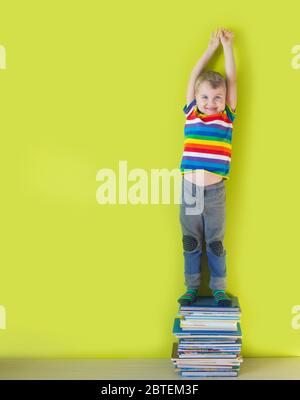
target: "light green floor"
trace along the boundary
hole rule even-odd
[[[96,359],[74,360],[60,360],[0,360],[0,380],[5,379],[13,380],[18,379],[26,380],[29,379],[65,379],[69,380],[84,379],[91,379],[95,380],[108,379],[150,379],[157,380],[161,379],[174,380],[180,379],[185,381],[185,378],[181,378],[174,372],[173,365],[170,359]],[[263,379],[282,380],[287,379],[300,380],[300,357],[292,357],[290,358],[245,358],[241,366],[240,375],[236,378],[222,378],[225,379],[242,379],[246,380],[257,379]],[[217,379],[215,378],[196,378],[199,379]]]

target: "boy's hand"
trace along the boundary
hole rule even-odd
[[[223,46],[224,47],[232,46],[233,42],[234,35],[232,31],[226,30],[222,28],[220,31],[220,39]]]
[[[218,30],[214,32],[211,32],[210,41],[209,39],[208,49],[212,51],[215,51],[218,47],[220,43],[220,35],[221,29],[216,29]]]

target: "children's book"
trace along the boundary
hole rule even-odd
[[[178,337],[190,337],[188,336],[197,337],[219,337],[238,338],[242,336],[241,328],[240,327],[240,323],[237,324],[237,330],[235,331],[213,330],[203,330],[199,329],[195,330],[183,330],[180,326],[180,318],[175,318],[174,321],[173,330],[173,334]]]

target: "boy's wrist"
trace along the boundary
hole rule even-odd
[[[229,44],[223,44],[223,49],[226,50],[231,50],[233,48],[233,44],[231,43]]]

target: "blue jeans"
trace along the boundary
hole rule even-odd
[[[180,206],[180,220],[182,232],[182,237],[184,261],[184,266],[185,286],[189,289],[200,288],[202,241],[205,240],[210,274],[210,280],[209,287],[213,290],[225,290],[226,286],[226,251],[224,247],[226,196],[224,179],[217,183],[205,186],[200,186],[187,180],[182,177],[181,197]]]

